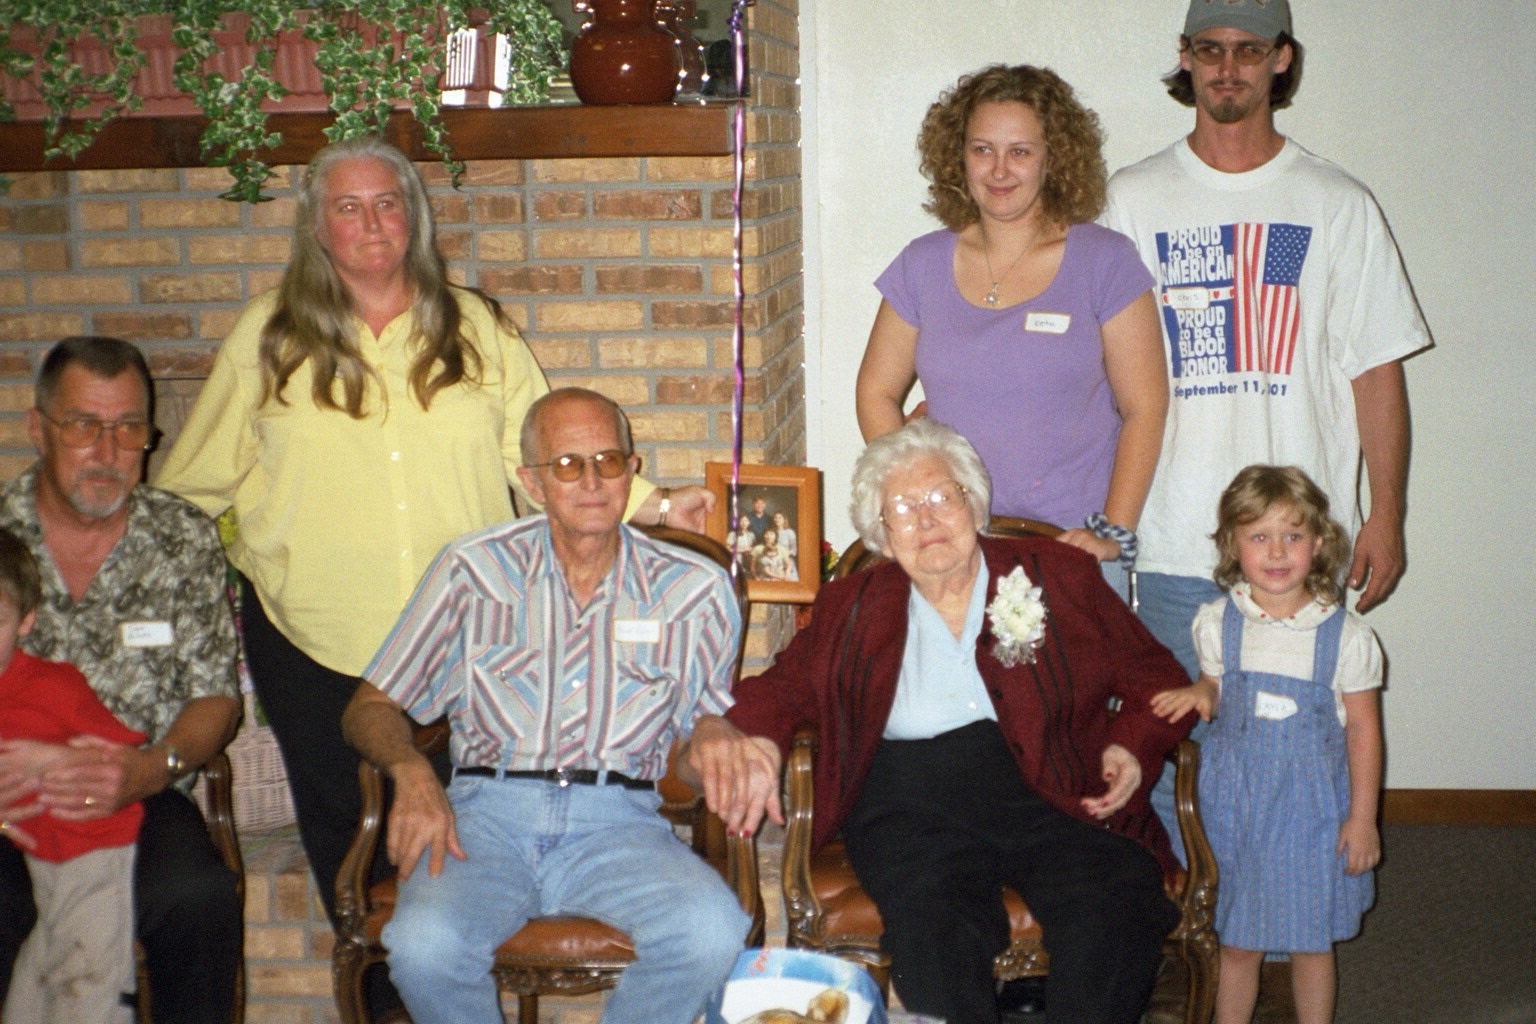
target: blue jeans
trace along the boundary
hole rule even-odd
[[[604,1012],[603,1024],[690,1024],[731,971],[751,922],[719,875],[678,839],[657,812],[659,796],[618,786],[557,785],[536,780],[458,776],[447,789],[467,861],[448,858],[441,876],[432,879],[423,862],[400,887],[397,908],[382,936],[394,982],[416,1024],[502,1024],[498,995],[490,972],[495,948],[533,917],[563,914],[591,917],[625,932],[634,940],[637,961],[625,971]]]
[[[1105,562],[1100,562],[1101,572],[1105,580],[1121,599],[1127,603],[1130,603],[1130,575],[1124,566],[1117,560]]]
[[[1193,642],[1192,627],[1195,616],[1201,606],[1222,597],[1224,593],[1211,579],[1142,572],[1137,577],[1138,617],[1158,641],[1168,648],[1194,681],[1200,674]],[[1174,765],[1166,763],[1150,797],[1153,808],[1169,833],[1175,854],[1182,864],[1185,860],[1181,833],[1176,820],[1174,798]],[[1207,728],[1206,722],[1197,722],[1189,738],[1199,741]]]

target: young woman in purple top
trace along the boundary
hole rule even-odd
[[[1040,519],[1068,528],[1061,539],[1106,563],[1106,575],[1119,584],[1134,555],[1134,534],[1161,447],[1169,394],[1151,277],[1128,238],[1090,223],[1104,205],[1105,175],[1098,117],[1078,103],[1068,85],[1048,69],[995,65],[963,78],[928,110],[919,138],[922,172],[930,180],[928,210],[946,226],[911,243],[876,282],[883,296],[857,379],[857,413],[866,441],[901,427],[904,402],[915,380],[924,384],[926,414],[955,428],[976,447],[994,481],[993,513]]]

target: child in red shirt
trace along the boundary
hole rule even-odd
[[[47,812],[16,823],[0,822],[0,833],[22,848],[26,857],[39,919],[17,958],[3,1016],[16,1024],[79,1024],[83,1022],[132,1022],[133,1010],[125,995],[134,990],[132,877],[135,845],[144,811],[137,801],[108,816],[87,821],[62,820]],[[28,765],[29,773],[40,777],[66,756],[61,747],[74,737],[91,734],[121,744],[141,745],[147,737],[123,725],[103,705],[80,672],[68,664],[44,661],[17,649],[17,640],[31,631],[41,593],[37,563],[23,541],[0,528],[0,741],[41,740]]]

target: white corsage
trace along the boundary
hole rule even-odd
[[[1036,650],[1043,641],[1047,612],[1040,587],[1033,585],[1021,566],[999,580],[996,595],[987,608],[992,630],[996,638],[993,653],[1005,667],[1034,663]]]

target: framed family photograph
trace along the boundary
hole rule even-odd
[[[729,463],[706,463],[705,484],[717,497],[716,507],[709,520],[707,534],[726,545],[734,555],[741,576],[748,581],[748,597],[755,602],[809,604],[814,600],[820,581],[821,552],[819,471],[811,467],[742,465],[739,474],[739,492],[732,502],[732,467]]]

